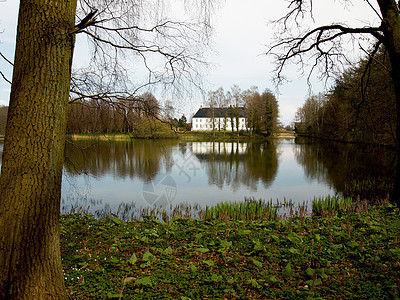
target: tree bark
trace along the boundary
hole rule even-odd
[[[60,210],[61,182],[64,152],[66,116],[69,95],[71,66],[74,38],[71,33],[74,28],[76,0],[20,0],[14,68],[0,182],[0,299],[66,299],[60,252],[60,227],[59,222]]]
[[[390,74],[394,85],[396,100],[396,110],[397,114],[396,119],[396,173],[395,184],[391,198],[393,202],[400,204],[400,16],[399,7],[395,0],[377,0],[383,17],[382,24],[383,35],[385,39],[384,42],[386,48],[389,54],[391,65],[391,70]]]

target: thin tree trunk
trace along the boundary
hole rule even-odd
[[[62,299],[66,298],[60,252],[60,227],[59,222],[62,168],[63,164],[66,118],[70,81],[70,70],[74,41],[71,33],[74,27],[76,4],[76,0],[21,0],[19,14],[14,68],[0,182],[0,299]]]

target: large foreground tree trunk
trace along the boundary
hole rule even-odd
[[[384,38],[384,43],[389,55],[392,68],[390,74],[393,82],[396,98],[396,110],[397,114],[396,135],[396,173],[395,184],[392,195],[392,201],[393,201],[400,205],[400,17],[399,6],[395,0],[378,0],[383,19],[382,22],[382,27]]]
[[[71,33],[74,28],[76,0],[21,0],[20,4],[13,78],[0,181],[0,299],[66,299],[59,245],[60,233],[59,223],[62,167],[63,163],[66,119],[70,81],[70,70],[74,40]]]

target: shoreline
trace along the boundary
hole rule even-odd
[[[144,137],[142,138],[133,136],[128,134],[120,133],[105,134],[99,133],[71,134],[67,134],[67,137],[76,140],[88,139],[109,140],[132,140],[151,139],[155,140],[164,139],[175,139],[187,141],[196,141],[200,140],[205,141],[239,141],[264,140],[273,139],[292,138],[296,138],[296,133],[277,133],[270,137],[266,137],[261,135],[253,135],[245,134],[237,136],[232,134],[231,132],[223,134],[224,133],[216,133],[214,137],[212,132],[187,132],[185,133],[178,133],[174,136],[158,137]]]

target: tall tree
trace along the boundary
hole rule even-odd
[[[360,78],[364,75],[366,60],[362,59],[358,65],[347,70],[337,78],[332,90],[327,95],[321,94],[315,95],[308,98],[303,106],[297,111],[297,131],[302,134],[312,135],[318,137],[370,144],[381,144],[395,146],[395,121],[396,117],[394,89],[389,75],[386,70],[390,67],[386,53],[383,48],[371,67],[371,73],[368,77],[369,85],[367,93],[362,89]]]
[[[72,90],[75,100],[98,99],[110,100],[112,96],[119,98],[131,95],[126,86],[120,84],[121,77],[129,78],[129,74],[119,60],[125,54],[136,54],[143,59],[145,67],[150,71],[149,60],[156,54],[165,60],[164,72],[150,72],[149,79],[145,85],[160,82],[162,78],[168,78],[163,82],[167,84],[180,83],[183,77],[189,80],[195,77],[191,72],[200,61],[199,56],[182,50],[191,45],[199,45],[201,28],[209,28],[210,1],[198,1],[202,6],[199,11],[205,15],[204,19],[189,23],[173,22],[153,10],[167,1],[79,0],[78,24],[74,24],[78,0],[61,1],[39,0],[20,0],[15,59],[0,181],[0,299],[66,299],[59,245],[60,231],[59,218],[60,212],[61,180],[65,142],[66,121],[70,87],[72,56],[75,44],[75,35],[84,32],[93,40],[96,46],[93,59],[94,67],[72,81]],[[153,16],[159,23],[147,28]],[[143,17],[144,23],[139,21],[139,17],[147,11],[149,13]],[[120,89],[116,96],[115,89]]]
[[[289,12],[278,21],[282,24],[282,32],[277,36],[277,40],[266,53],[275,55],[277,64],[276,73],[278,82],[282,82],[284,67],[291,61],[295,61],[303,65],[307,60],[304,56],[309,52],[314,61],[311,65],[310,72],[314,71],[319,64],[322,68],[322,75],[331,76],[343,62],[347,62],[351,51],[345,51],[348,44],[346,37],[350,37],[350,41],[358,40],[360,46],[363,40],[369,40],[371,44],[368,50],[363,49],[369,57],[362,80],[363,90],[368,86],[368,76],[372,63],[382,44],[388,52],[391,65],[389,72],[394,87],[396,107],[396,145],[398,173],[396,179],[396,187],[392,198],[400,203],[400,16],[399,3],[394,0],[364,0],[364,4],[369,6],[376,16],[376,20],[370,20],[369,24],[373,24],[372,21],[379,22],[378,26],[367,26],[364,21],[360,27],[354,27],[343,24],[333,24],[321,26],[308,30],[303,35],[288,28],[293,24],[300,27],[304,17],[308,12],[313,19],[313,0],[286,0],[289,4]],[[342,1],[344,6],[353,1],[350,0]]]
[[[66,298],[62,270],[59,242],[59,224],[61,180],[63,161],[66,120],[74,36],[70,34],[74,29],[76,1],[22,1],[20,3],[14,68],[0,180],[0,277],[0,299],[37,299],[46,297],[57,299]]]
[[[216,114],[218,111],[217,102],[218,92],[216,91],[209,91],[208,96],[207,104],[209,107],[209,109],[207,111],[207,117],[210,118],[211,122],[211,124],[208,124],[211,126],[213,133],[213,137],[215,137],[215,132],[216,122],[215,117],[216,119]]]
[[[7,115],[8,107],[3,106],[2,108],[0,105],[0,135],[4,135],[5,133],[5,129],[6,125]]]
[[[179,128],[182,128],[185,132],[187,129],[187,119],[185,115],[182,115],[180,119],[178,121]]]
[[[369,50],[363,49],[369,56],[368,62],[365,66],[365,71],[362,77],[364,89],[367,85],[369,71],[381,45],[384,45],[389,54],[391,65],[389,72],[392,80],[396,96],[397,124],[396,137],[397,150],[400,154],[400,19],[399,4],[394,0],[365,0],[364,3],[370,7],[377,17],[380,26],[365,26],[365,22],[359,27],[351,27],[344,24],[335,24],[320,26],[301,34],[293,34],[293,30],[288,30],[291,23],[300,26],[307,12],[313,17],[313,0],[289,0],[289,12],[276,22],[282,24],[282,34],[277,37],[277,41],[270,48],[267,53],[276,56],[276,78],[279,84],[284,79],[283,72],[285,66],[291,61],[300,63],[304,67],[307,60],[303,57],[311,52],[311,56],[315,61],[311,64],[309,75],[313,72],[319,64],[322,68],[322,76],[331,76],[341,66],[349,61],[350,51],[346,51],[347,43],[346,37],[361,40],[369,39],[372,45]],[[343,5],[352,1],[343,1]],[[371,24],[373,20],[369,20]]]
[[[224,91],[222,87],[221,87],[217,89],[216,94],[216,98],[218,110],[218,131],[221,131],[221,126],[225,132],[226,129],[226,123],[223,115],[222,114],[225,110],[226,102],[227,102]],[[225,127],[224,125],[225,123]]]
[[[278,106],[277,101],[275,97],[270,90],[265,90],[261,96],[261,100],[264,107],[263,108],[264,113],[263,116],[264,130],[266,131],[266,135],[269,136],[274,132],[277,126],[278,120]]]
[[[239,106],[241,103],[242,102],[241,91],[239,87],[240,86],[234,85],[231,88],[231,93],[234,99],[235,103],[235,122],[237,133],[238,138],[239,136],[239,117],[240,119],[239,112]]]

